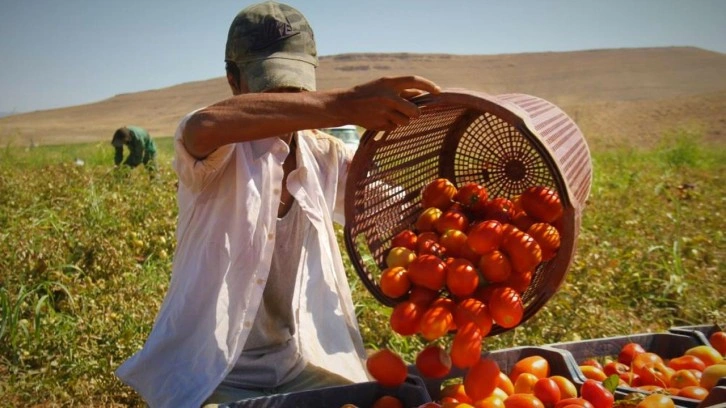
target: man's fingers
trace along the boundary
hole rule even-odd
[[[401,92],[399,95],[405,99],[411,99],[426,93],[424,91],[416,89],[406,89]]]
[[[403,76],[390,79],[392,85],[399,93],[409,89],[416,89],[434,94],[438,94],[441,90],[440,87],[433,82],[425,78],[418,76]]]

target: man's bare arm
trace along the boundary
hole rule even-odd
[[[429,80],[415,76],[383,78],[348,89],[313,92],[283,93],[254,93],[238,95],[219,102],[197,112],[190,117],[184,129],[183,142],[188,152],[198,159],[202,159],[221,146],[232,143],[250,141],[284,134],[299,130],[329,127],[352,123],[367,129],[382,130],[391,130],[398,126],[407,124],[410,120],[420,114],[418,107],[406,99],[420,93],[439,93],[439,87]]]

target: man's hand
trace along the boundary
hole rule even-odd
[[[345,92],[338,101],[343,115],[349,118],[349,123],[353,123],[368,129],[389,131],[399,126],[408,124],[412,118],[420,116],[420,109],[407,99],[426,93],[436,94],[440,92],[439,86],[427,79],[417,76],[403,76],[401,77],[384,77],[355,87]]]

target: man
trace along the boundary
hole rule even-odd
[[[116,375],[137,390],[152,407],[212,405],[256,396],[368,381],[364,366],[365,353],[333,226],[334,209],[341,215],[346,173],[353,154],[339,139],[311,130],[351,123],[369,129],[391,130],[419,115],[419,108],[405,98],[428,92],[439,92],[437,85],[416,76],[378,79],[349,89],[315,91],[316,49],[312,31],[303,15],[288,5],[266,2],[243,9],[231,23],[226,48],[227,80],[234,96],[185,116],[176,133],[174,167],[180,180],[178,192],[179,213],[176,252],[169,289],[145,347],[121,366]]]
[[[126,126],[116,130],[113,136],[112,143],[115,149],[114,164],[119,167],[123,160],[123,145],[128,146],[129,154],[123,164],[133,168],[142,163],[149,169],[155,169],[156,147],[148,132],[143,128],[136,126]]]

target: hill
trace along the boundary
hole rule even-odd
[[[430,78],[445,88],[461,87],[495,94],[517,92],[535,95],[556,103],[576,120],[593,148],[604,148],[614,145],[648,145],[656,142],[663,132],[682,127],[695,128],[703,134],[707,142],[723,143],[726,130],[726,54],[688,47],[624,49],[493,55],[410,54],[347,54],[322,57],[318,69],[319,89],[345,87],[382,76],[417,74]],[[172,135],[179,120],[185,113],[230,96],[224,76],[211,79],[141,92],[118,95],[95,103],[21,114],[0,118],[0,144],[7,145],[52,144],[110,140],[113,130],[125,124],[136,124],[147,128],[155,137]]]

